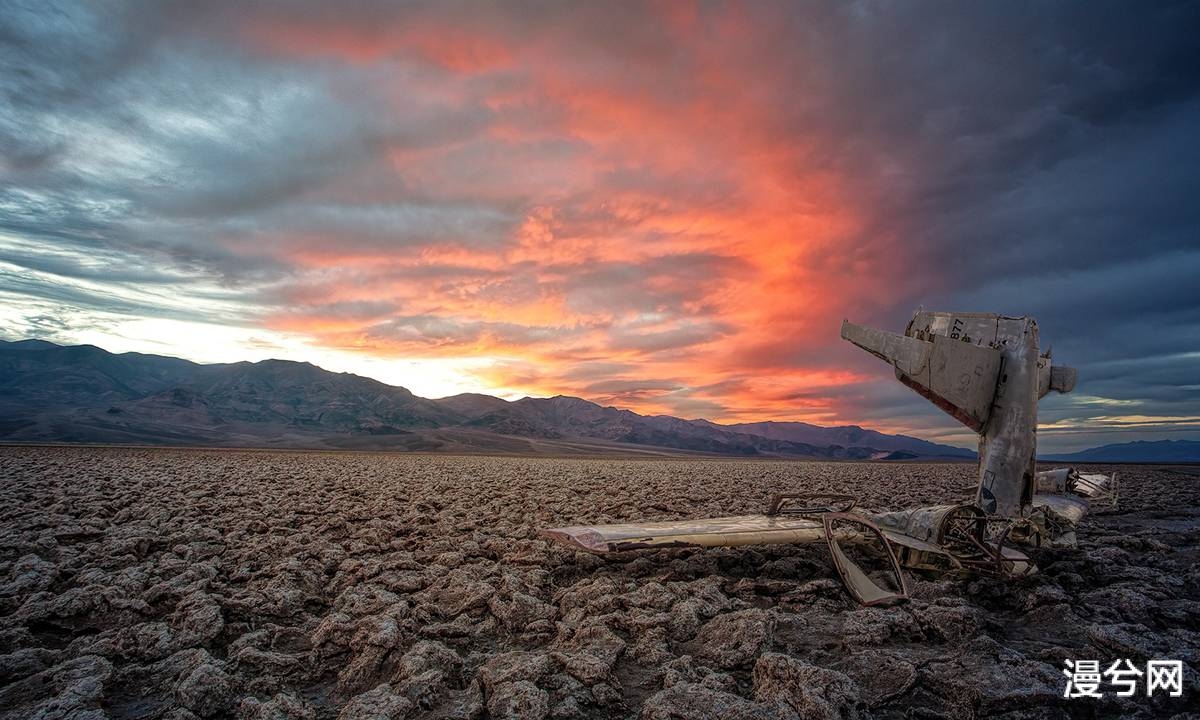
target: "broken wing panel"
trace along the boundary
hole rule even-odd
[[[1117,504],[1118,476],[1115,472],[1111,475],[1078,473],[1075,478],[1073,491],[1094,501],[1107,500],[1114,508]]]
[[[727,547],[784,543],[805,544],[827,542],[837,571],[847,589],[859,602],[867,605],[906,598],[906,586],[899,562],[889,542],[879,529],[865,517],[851,513],[826,512],[808,517],[753,515],[694,520],[565,527],[542,531],[543,536],[558,542],[597,553],[645,549],[683,547]],[[873,543],[879,546],[889,561],[895,587],[890,589],[879,585],[848,556],[841,544]]]
[[[1077,525],[1089,511],[1090,507],[1088,502],[1084,498],[1071,494],[1035,494],[1032,499],[1032,507],[1037,508],[1048,508],[1061,517],[1070,522],[1072,526]]]
[[[931,334],[932,342],[865,327],[844,321],[841,336],[893,365],[898,379],[974,431],[982,430],[989,417],[1000,371],[1001,355],[997,349],[972,344],[941,334]]]
[[[927,366],[932,347],[929,342],[855,324],[844,319],[840,336],[892,365],[900,373],[911,375],[921,374]]]
[[[711,547],[787,543],[813,543],[825,540],[824,527],[820,521],[799,517],[755,515],[745,515],[711,519],[565,527],[542,531],[542,535],[550,539],[597,553],[611,552],[660,547]]]

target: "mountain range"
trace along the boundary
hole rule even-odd
[[[62,346],[40,339],[0,343],[0,441],[360,449],[557,454],[695,454],[842,459],[972,458],[974,452],[901,435],[889,435],[853,426],[826,428],[795,421],[730,425],[665,416],[646,416],[573,397],[527,398],[511,401],[483,394],[465,394],[439,399],[424,399],[403,388],[352,374],[330,372],[308,363],[278,360],[205,365],[177,358],[137,353],[113,354],[92,345]]]
[[[1040,459],[1059,462],[1103,462],[1194,463],[1200,462],[1200,441],[1161,440],[1159,441],[1137,441],[1100,446],[1074,453],[1049,455]]]
[[[825,427],[799,422],[716,423],[662,415],[648,416],[571,397],[505,399],[473,392],[440,399],[421,398],[406,389],[348,373],[333,373],[308,363],[279,360],[205,365],[177,358],[137,353],[114,354],[92,345],[62,346],[44,340],[0,341],[0,442],[28,442],[509,453],[516,454],[665,456],[683,454],[831,459],[973,459],[976,452],[903,435],[891,435],[855,426]],[[1200,459],[1200,442],[1169,441],[1111,446],[1047,458],[1074,462],[1193,461]]]

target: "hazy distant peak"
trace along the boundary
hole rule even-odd
[[[1105,445],[1073,453],[1043,456],[1039,459],[1066,462],[1182,462],[1189,463],[1200,462],[1200,441],[1166,439],[1155,441],[1142,440]]]
[[[52,342],[40,339],[22,339],[24,340],[10,341],[0,340],[0,342],[12,349],[22,349],[27,350],[59,348],[60,346]]]

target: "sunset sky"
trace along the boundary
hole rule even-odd
[[[971,435],[895,380],[885,365],[838,339],[843,317],[899,332],[916,308],[1034,315],[1056,360],[1081,372],[1075,394],[1043,400],[1040,445],[1053,452],[1138,439],[1200,439],[1200,82],[1194,58],[1200,18],[1196,3],[722,3],[54,2],[0,0],[0,334],[222,362],[281,357],[371,376],[433,398],[472,390],[510,398],[569,394],[628,409],[729,422],[770,419],[860,425],[968,445]]]

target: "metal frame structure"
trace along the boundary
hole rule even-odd
[[[843,322],[840,336],[892,365],[898,380],[980,435],[977,491],[973,502],[870,514],[856,510],[857,498],[842,494],[782,493],[772,497],[764,514],[695,520],[569,527],[544,530],[544,537],[596,553],[662,548],[736,546],[782,543],[826,543],[847,593],[866,606],[905,599],[907,588],[901,567],[950,574],[981,574],[1015,578],[1036,572],[1035,564],[1015,543],[1039,547],[1074,545],[1076,526],[1096,500],[1117,504],[1116,475],[1082,474],[1071,468],[1036,472],[1037,401],[1051,391],[1070,392],[1076,384],[1076,370],[1052,364],[1050,352],[1041,353],[1035,319],[979,313],[928,312],[919,310],[901,335]],[[896,577],[895,590],[883,588],[845,554],[841,544],[879,543]]]

